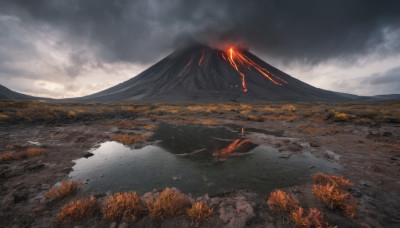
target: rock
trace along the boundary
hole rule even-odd
[[[391,137],[393,134],[390,132],[385,132],[381,135],[384,137]]]
[[[224,223],[228,223],[226,227],[245,227],[247,221],[254,217],[255,217],[254,211],[252,206],[246,201],[244,197],[234,197],[236,198],[226,199],[220,204],[219,215],[220,213],[220,218]]]
[[[311,147],[319,147],[319,144],[318,144],[314,142],[311,142],[309,143]]]
[[[89,152],[88,152],[84,155],[83,156],[84,158],[88,158],[94,155],[93,153]]]
[[[129,226],[125,223],[121,223],[118,227],[119,228],[126,228]]]
[[[110,228],[116,228],[117,226],[117,222],[112,222],[109,227]]]

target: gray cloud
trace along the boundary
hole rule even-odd
[[[314,63],[331,58],[340,58],[351,59],[355,56],[366,54],[386,42],[394,35],[399,37],[400,1],[369,1],[361,0],[347,1],[343,0],[333,1],[308,0],[304,1],[287,0],[253,1],[213,1],[209,0],[197,1],[170,0],[164,1],[129,1],[121,0],[107,1],[89,0],[85,1],[43,0],[36,1],[22,0],[4,1],[1,8],[3,13],[15,15],[31,25],[48,24],[64,31],[69,35],[69,39],[83,40],[98,47],[97,53],[106,61],[124,61],[148,63],[178,46],[194,40],[216,44],[231,42],[240,42],[259,52],[289,61],[296,60]],[[399,52],[398,41],[395,47],[386,47],[383,54],[391,52]]]

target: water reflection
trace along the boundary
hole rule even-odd
[[[136,190],[140,193],[172,186],[179,188],[182,192],[191,193],[196,196],[208,193],[212,194],[225,189],[250,189],[261,194],[266,193],[274,189],[303,183],[308,180],[314,172],[329,172],[336,168],[340,168],[340,164],[317,158],[309,153],[294,155],[287,159],[279,158],[280,154],[276,149],[265,146],[258,146],[251,143],[246,139],[241,137],[241,131],[237,132],[225,128],[198,126],[177,126],[162,124],[155,132],[154,138],[162,141],[157,145],[149,146],[139,149],[132,149],[116,142],[106,142],[92,152],[94,156],[77,160],[70,177],[76,179],[89,180],[85,187],[95,191],[105,192],[110,191]]]

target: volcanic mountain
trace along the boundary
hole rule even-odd
[[[298,80],[270,65],[247,51],[233,48],[226,50],[213,49],[202,45],[196,45],[177,50],[143,72],[127,81],[105,90],[76,100],[111,101],[133,100],[142,101],[344,101],[358,97],[353,95],[337,93],[317,88]]]

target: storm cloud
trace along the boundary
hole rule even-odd
[[[311,67],[333,61],[350,64],[358,64],[360,58],[371,55],[376,59],[400,56],[400,1],[372,1],[360,0],[346,1],[342,0],[334,1],[307,0],[231,1],[226,0],[218,1],[207,0],[199,1],[172,0],[158,1],[143,1],[113,0],[108,1],[90,0],[39,0],[35,1],[23,0],[5,0],[0,3],[0,79],[10,77],[36,78],[59,83],[69,83],[70,79],[81,80],[89,71],[102,70],[104,74],[114,72],[115,66],[128,65],[134,69],[150,65],[177,48],[196,42],[223,48],[227,44],[238,44],[247,46],[252,51],[281,66],[289,66],[294,63]],[[45,73],[34,69],[38,63],[29,59],[41,59],[40,64],[47,69]],[[26,60],[25,65],[12,65],[21,59]],[[124,69],[119,79],[126,80]],[[373,73],[380,73],[388,69],[377,70]],[[75,87],[67,84],[64,89]],[[136,72],[131,71],[130,77],[134,76]],[[108,86],[116,82],[111,82],[103,86]]]

